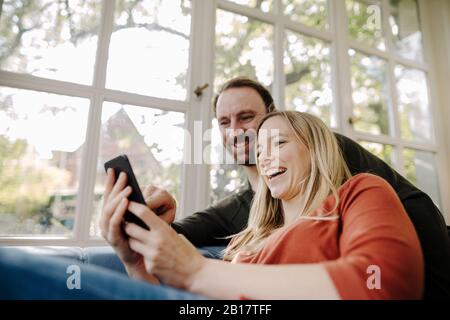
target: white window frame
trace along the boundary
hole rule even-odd
[[[211,106],[214,77],[215,26],[216,10],[221,9],[260,20],[274,26],[274,77],[273,96],[278,107],[284,108],[284,91],[285,83],[283,59],[284,30],[288,29],[309,36],[329,42],[331,50],[333,101],[333,111],[337,124],[334,130],[352,138],[393,145],[393,159],[396,169],[403,174],[403,162],[401,148],[407,147],[435,153],[438,172],[442,173],[439,183],[443,212],[450,212],[450,199],[444,196],[443,190],[448,190],[450,174],[448,166],[450,153],[450,146],[443,150],[437,146],[450,145],[450,133],[445,137],[445,122],[450,124],[450,111],[446,119],[437,119],[440,108],[450,104],[450,96],[444,86],[436,81],[436,66],[407,60],[393,54],[391,39],[388,35],[390,31],[387,18],[389,14],[388,0],[382,0],[383,28],[387,47],[385,52],[348,40],[345,0],[328,0],[329,13],[328,18],[329,30],[321,30],[291,21],[281,14],[281,0],[274,0],[276,14],[268,13],[224,0],[192,0],[191,21],[191,36],[186,101],[174,101],[105,88],[108,51],[114,16],[114,1],[104,1],[102,8],[102,20],[99,34],[93,85],[85,85],[4,71],[0,71],[0,86],[38,91],[90,99],[87,133],[82,158],[79,192],[73,233],[72,237],[56,236],[0,237],[0,245],[51,245],[84,246],[107,245],[103,239],[90,237],[89,228],[93,206],[94,186],[101,125],[101,109],[104,101],[182,112],[185,114],[185,128],[193,135],[194,121],[202,121],[204,130],[209,129],[213,116]],[[352,111],[352,93],[348,52],[350,47],[367,54],[372,54],[387,60],[392,103],[391,120],[394,136],[375,136],[354,131],[348,121]],[[435,144],[424,144],[400,140],[397,118],[395,78],[393,80],[393,69],[397,61],[407,67],[423,70],[427,75],[427,83],[430,89],[429,101],[434,121]],[[177,211],[177,220],[208,206],[210,199],[209,165],[203,164],[183,164],[180,202]],[[430,16],[437,14],[438,6],[429,13],[424,0],[419,0],[425,62],[432,60],[433,45],[430,41]],[[191,94],[195,87],[206,83],[210,85],[200,99]],[[450,40],[447,40],[448,53],[450,54]],[[450,217],[447,213],[446,219],[449,224]],[[439,104],[435,99],[439,95]]]
[[[205,24],[213,26],[214,22],[207,18],[208,6],[197,0],[192,0],[189,64],[187,72],[187,96],[185,101],[170,100],[105,88],[108,52],[114,18],[115,1],[104,0],[102,6],[101,23],[98,40],[92,85],[86,85],[0,70],[0,86],[85,98],[90,100],[86,138],[82,155],[79,185],[79,192],[77,198],[73,234],[66,236],[38,235],[22,236],[8,236],[0,237],[0,245],[23,245],[86,246],[107,245],[103,239],[90,236],[89,232],[94,202],[94,187],[100,135],[102,105],[105,101],[151,108],[156,108],[167,111],[183,112],[185,116],[185,128],[192,132],[194,121],[199,121],[207,122],[211,115],[203,110],[209,109],[209,99],[211,95],[211,87],[204,91],[203,97],[199,99],[192,94],[194,88],[202,83],[208,83],[210,78],[205,62],[209,61],[213,48],[208,47],[211,41],[203,30],[207,30]],[[189,165],[183,164],[180,192],[180,202],[178,206],[179,217],[183,217],[183,213],[206,206],[204,195],[208,184],[208,173],[206,165]],[[191,184],[195,181],[195,189]]]
[[[336,126],[332,129],[353,139],[385,144],[392,146],[392,161],[395,168],[400,174],[404,175],[404,161],[402,153],[403,148],[411,148],[416,150],[430,152],[434,155],[436,168],[439,175],[439,188],[442,212],[449,225],[450,222],[450,200],[445,195],[444,190],[448,190],[450,174],[449,162],[450,152],[438,147],[450,141],[443,136],[444,123],[437,116],[441,110],[436,98],[438,94],[438,84],[431,63],[432,59],[433,46],[430,42],[431,35],[430,24],[430,15],[437,15],[438,8],[431,13],[427,13],[427,2],[423,0],[418,0],[422,37],[424,62],[419,62],[403,58],[395,53],[389,23],[390,9],[389,0],[380,0],[382,11],[382,30],[386,45],[385,51],[349,39],[347,14],[345,0],[328,0],[328,13],[327,17],[329,28],[322,30],[304,25],[293,21],[284,16],[281,10],[281,0],[274,0],[274,11],[269,13],[253,8],[225,0],[216,0],[215,11],[210,14],[216,16],[216,10],[221,9],[237,14],[244,15],[272,25],[274,29],[274,73],[273,96],[278,108],[284,110],[284,93],[285,83],[283,59],[284,43],[284,31],[289,30],[320,39],[329,43],[331,48],[331,58],[333,101],[333,114],[336,120]],[[374,135],[355,131],[349,122],[353,107],[350,68],[350,61],[348,53],[350,47],[367,55],[374,55],[386,61],[390,99],[389,119],[391,131],[391,135]],[[426,143],[402,140],[400,134],[396,83],[394,73],[394,67],[398,64],[425,72],[429,93],[429,107],[432,114],[431,124],[434,140]]]

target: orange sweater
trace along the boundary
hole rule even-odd
[[[299,219],[290,226],[275,231],[268,239],[262,250],[255,255],[238,255],[237,263],[280,264],[320,263],[325,267],[342,299],[418,299],[422,297],[424,282],[424,264],[419,240],[413,225],[396,194],[389,184],[379,177],[369,174],[360,174],[353,177],[340,187],[338,191],[340,201],[335,213],[340,218],[333,220],[319,220]],[[335,204],[334,196],[329,196],[318,210],[329,212]]]

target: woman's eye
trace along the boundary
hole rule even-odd
[[[275,146],[278,146],[283,144],[287,141],[281,140],[280,141],[276,141],[275,144]]]

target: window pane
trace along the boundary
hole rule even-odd
[[[126,154],[130,161],[139,184],[142,189],[150,183],[168,190],[179,201],[179,188],[181,179],[184,142],[184,114],[177,112],[168,112],[157,109],[140,107],[129,105],[121,105],[116,103],[104,102],[102,110],[102,121],[95,187],[95,206],[90,231],[91,235],[99,236],[98,219],[100,215],[102,203],[101,197],[103,193],[105,177],[104,163],[109,160],[121,154]]]
[[[88,0],[54,1],[49,0],[27,1],[5,0],[1,9],[0,26],[0,68],[8,71],[31,74],[37,76],[86,84],[90,84],[92,81],[101,11],[101,0]]]
[[[422,35],[419,15],[418,4],[416,0],[404,0],[400,1],[396,0],[390,0],[390,9],[391,15],[389,20],[396,50],[399,55],[405,58],[419,61],[423,61]]]
[[[0,94],[0,235],[40,235],[47,234],[69,235],[73,229],[75,208],[79,184],[79,177],[82,151],[85,140],[89,105],[89,100],[45,93],[1,87]]]
[[[411,149],[404,149],[403,151],[404,165],[406,178],[429,195],[438,206],[441,204],[437,170],[435,162],[435,158],[433,154],[429,152],[422,151]]]
[[[186,87],[189,58],[191,12],[190,1],[174,0],[152,1],[148,0],[137,2],[133,1],[119,0],[116,4],[114,25],[110,43],[106,87],[157,97],[180,100],[185,100],[187,91]]]
[[[380,2],[378,1],[369,4],[366,0],[359,1],[355,0],[347,0],[346,3],[349,22],[349,35],[351,39],[363,43],[381,50],[385,50],[385,43],[382,31],[382,14]]]
[[[351,79],[353,91],[352,97],[354,105],[353,114],[353,128],[358,131],[374,134],[389,134],[389,117],[388,112],[389,96],[387,80],[386,61],[375,56],[367,56],[351,49],[349,50],[351,65]]]
[[[274,62],[273,53],[273,26],[245,16],[235,14],[221,10],[217,10],[216,37],[215,68],[215,87],[216,91],[223,83],[236,76],[246,76],[256,80],[270,88],[273,81],[273,66]]]
[[[229,1],[242,5],[249,6],[249,7],[258,9],[264,12],[268,12],[273,11],[274,4],[274,0],[229,0]]]
[[[213,203],[233,193],[238,192],[244,188],[246,183],[247,179],[242,166],[234,164],[232,157],[225,150],[223,146],[217,120],[215,117],[212,121],[210,157],[211,157],[210,174],[210,201]]]
[[[282,0],[284,10],[284,14],[288,16],[292,20],[296,21],[311,27],[328,28],[327,17],[327,0]]]
[[[398,64],[395,69],[395,73],[397,84],[397,94],[400,122],[401,136],[406,140],[429,141],[433,139],[432,128],[432,119],[428,99],[426,75],[422,71],[414,69],[408,69]]]
[[[384,161],[391,166],[392,166],[392,151],[393,149],[391,145],[388,145],[377,143],[365,141],[359,141],[359,142],[364,148]]]
[[[309,112],[318,116],[329,125],[335,125],[331,110],[332,100],[331,77],[330,52],[329,44],[318,39],[287,31],[285,40],[284,63],[284,70],[286,79],[285,102],[287,108],[305,112]]]

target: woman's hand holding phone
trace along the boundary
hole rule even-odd
[[[163,283],[179,288],[189,290],[197,273],[198,275],[207,261],[190,242],[183,236],[177,233],[151,210],[146,206],[136,202],[131,201],[128,206],[128,210],[135,214],[148,226],[150,230],[145,229],[133,223],[128,223],[125,227],[125,231],[129,238],[129,242],[131,249],[143,256],[146,273],[156,275]]]
[[[123,171],[115,184],[114,169],[108,169],[107,174],[103,207],[100,222],[100,228],[102,237],[112,246],[123,263],[129,275],[134,278],[142,280],[146,280],[152,283],[160,283],[157,278],[146,272],[143,258],[141,254],[130,248],[129,240],[122,227],[124,216],[129,204],[127,197],[132,193],[131,187],[127,186],[127,176]]]

